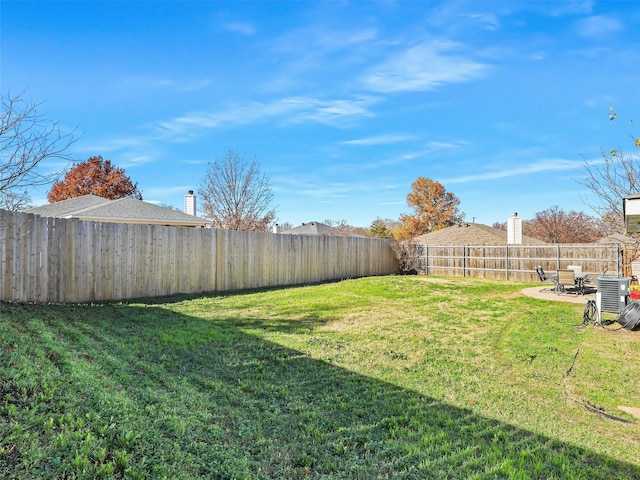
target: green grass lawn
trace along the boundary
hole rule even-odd
[[[640,479],[640,421],[617,407],[640,407],[640,333],[609,329],[579,328],[584,306],[524,298],[519,292],[528,284],[471,279],[391,276],[351,280],[328,284],[205,296],[177,297],[127,303],[82,305],[0,305],[0,478],[297,479],[426,479],[533,479]]]

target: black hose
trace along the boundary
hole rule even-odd
[[[578,327],[585,327],[591,323],[593,323],[595,327],[599,326],[604,328],[608,325],[615,323],[615,321],[608,320],[603,322],[600,317],[597,305],[595,300],[588,300],[585,306],[583,314],[583,323],[575,326]]]
[[[588,300],[585,306],[583,317],[583,327],[590,323],[599,324],[600,322],[598,318],[598,310],[596,302],[593,300]]]

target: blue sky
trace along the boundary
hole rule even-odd
[[[409,211],[405,199],[417,177],[431,178],[459,197],[467,220],[487,224],[506,220],[514,210],[525,220],[552,206],[594,214],[583,201],[589,194],[580,184],[584,159],[598,161],[602,149],[631,150],[630,134],[640,134],[627,120],[640,121],[640,2],[528,1],[350,1],[311,2],[137,1],[1,1],[0,6],[0,90],[15,94],[27,89],[28,98],[44,104],[40,111],[69,130],[76,128],[82,136],[69,152],[78,162],[98,154],[123,168],[138,185],[146,201],[182,206],[185,192],[198,189],[208,163],[232,150],[257,161],[272,183],[279,222],[342,220],[365,227],[378,217],[395,219]],[[31,192],[34,204],[46,203],[47,189]],[[609,123],[608,108],[615,106],[619,120]]]

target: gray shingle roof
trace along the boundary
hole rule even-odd
[[[423,235],[414,238],[414,241],[422,244],[446,246],[469,245],[485,245],[490,246],[506,245],[508,240],[506,230],[499,229],[476,223],[469,223],[442,229]],[[544,245],[546,242],[523,235],[522,240],[522,245]]]
[[[315,222],[304,223],[301,225],[285,231],[280,232],[286,234],[313,235],[333,235],[337,230],[325,224],[319,222]]]
[[[96,221],[123,223],[133,223],[167,225],[184,226],[203,226],[211,222],[206,219],[190,215],[183,212],[159,206],[129,197],[113,200],[106,199],[93,195],[85,195],[27,210],[27,213],[32,213],[44,216]]]
[[[310,235],[329,236],[353,237],[368,238],[363,235],[352,233],[344,230],[340,230],[320,222],[312,221],[291,229],[279,232],[279,233],[284,234]]]
[[[615,233],[600,239],[595,243],[602,244],[613,244],[617,243],[624,244],[637,244],[638,240],[635,238],[626,234]]]
[[[28,213],[32,213],[47,217],[61,217],[63,218],[69,214],[100,205],[110,201],[110,200],[94,195],[83,195],[85,196],[76,197],[61,201],[33,208],[26,211]]]

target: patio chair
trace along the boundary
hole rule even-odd
[[[580,294],[595,293],[595,288],[589,275],[585,273],[584,275],[582,272],[582,266],[578,265],[570,265],[566,268],[574,271],[575,276],[574,280],[574,284],[576,288]]]
[[[554,285],[555,286],[551,289],[545,288],[539,291],[551,290],[555,291],[557,288],[557,284],[556,280],[557,276],[555,274],[552,278],[548,278],[542,266],[536,266],[535,269],[540,281],[543,283],[553,283]]]
[[[581,293],[584,294],[593,294],[597,292],[597,287],[593,282],[591,278],[588,274],[584,274],[586,275],[583,275],[581,281],[580,280],[581,286]]]
[[[576,279],[574,270],[566,269],[557,270],[557,290],[558,294],[565,293],[576,294],[580,293],[578,288],[576,288]]]
[[[574,271],[576,275],[581,275],[582,273],[582,266],[574,265],[570,265],[566,268]]]

